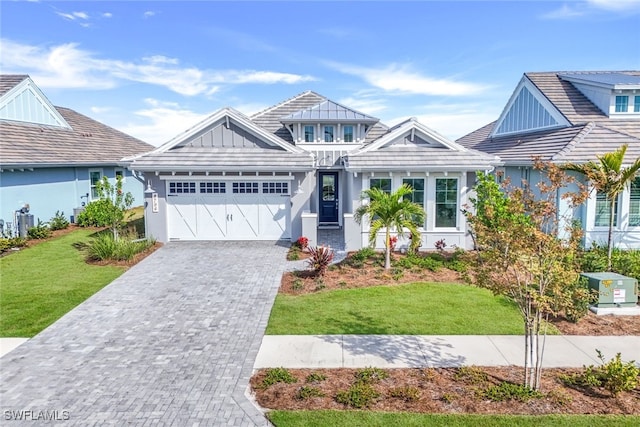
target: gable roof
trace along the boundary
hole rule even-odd
[[[405,170],[409,168],[413,170],[446,171],[491,170],[498,162],[495,157],[479,151],[468,149],[448,139],[419,122],[413,117],[391,128],[384,136],[357,151],[345,155],[345,165],[348,171],[372,171]]]
[[[152,150],[153,146],[81,114],[68,108],[53,106],[30,78],[26,75],[0,75],[0,99],[6,107],[16,100],[18,104],[29,108],[10,107],[0,119],[0,167],[5,168],[28,168],[74,166],[95,166],[120,164],[121,158]],[[55,115],[56,120],[50,124],[42,123],[47,111]],[[35,118],[27,120],[30,114],[34,114]],[[20,113],[24,110],[31,113]]]
[[[610,118],[594,104],[567,79],[562,76],[582,74],[599,81],[612,81],[621,80],[620,75],[628,75],[632,81],[640,75],[640,71],[622,71],[620,72],[545,72],[525,73],[523,78],[529,82],[566,118],[568,125],[564,127],[527,133],[523,132],[500,136],[491,136],[497,122],[491,123],[457,140],[461,145],[497,155],[508,164],[532,164],[532,156],[539,156],[544,160],[559,161],[585,162],[589,160],[595,160],[597,155],[612,151],[625,143],[629,144],[627,159],[631,159],[640,155],[640,118]]]

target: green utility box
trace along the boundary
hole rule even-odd
[[[636,279],[611,272],[600,272],[598,273],[583,273],[580,275],[588,279],[588,285],[590,289],[595,289],[598,293],[597,307],[632,307],[636,306],[638,298],[638,283]]]

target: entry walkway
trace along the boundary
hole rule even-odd
[[[495,336],[401,336],[367,335],[289,336],[267,335],[263,339],[254,367],[256,369],[271,367],[302,368],[362,368],[371,366],[385,368],[436,367],[457,367],[467,365],[490,366],[524,366],[524,337],[503,335]],[[623,361],[634,360],[640,368],[640,336],[610,336],[600,337],[564,336],[547,336],[543,363],[543,367],[577,367],[600,364],[595,349],[601,350],[607,362],[620,351]]]
[[[35,337],[20,345],[0,359],[0,407],[4,423],[12,424],[8,418],[24,414],[33,417],[44,411],[61,418],[70,417],[62,424],[84,426],[101,425],[244,426],[269,425],[265,417],[246,396],[248,383],[283,271],[286,267],[285,255],[289,245],[270,242],[176,242],[165,245]]]

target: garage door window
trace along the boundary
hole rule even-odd
[[[200,182],[200,193],[209,194],[224,194],[226,191],[226,182]]]
[[[234,194],[255,194],[259,193],[259,189],[258,182],[233,182],[233,186],[232,190]]]
[[[191,194],[196,193],[196,182],[169,182],[169,194]]]
[[[263,194],[289,194],[288,186],[288,182],[263,182]]]

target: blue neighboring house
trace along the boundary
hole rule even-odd
[[[155,147],[69,109],[53,106],[43,93],[28,75],[0,75],[0,217],[4,222],[5,233],[10,226],[15,229],[16,212],[27,207],[34,216],[35,222],[39,219],[46,222],[60,210],[69,219],[85,204],[97,198],[95,184],[105,176],[113,180],[119,175],[124,178],[124,190],[132,193],[135,198],[134,205],[141,205],[143,201],[143,182],[125,167],[121,159],[150,151]]]
[[[532,72],[524,74],[500,116],[497,120],[457,140],[460,145],[500,157],[503,166],[496,169],[517,184],[523,180],[534,186],[543,178],[532,166],[534,155],[543,160],[561,164],[566,162],[581,163],[598,160],[596,156],[615,151],[625,143],[628,147],[623,166],[631,165],[640,155],[640,71],[568,71],[564,72]],[[640,248],[640,175],[623,192],[615,203],[614,242],[619,248]],[[559,196],[558,201],[561,213],[570,216],[583,227],[584,245],[603,244],[607,239],[610,208],[605,195],[592,191],[587,202],[572,212]],[[575,176],[584,183],[584,176]]]

